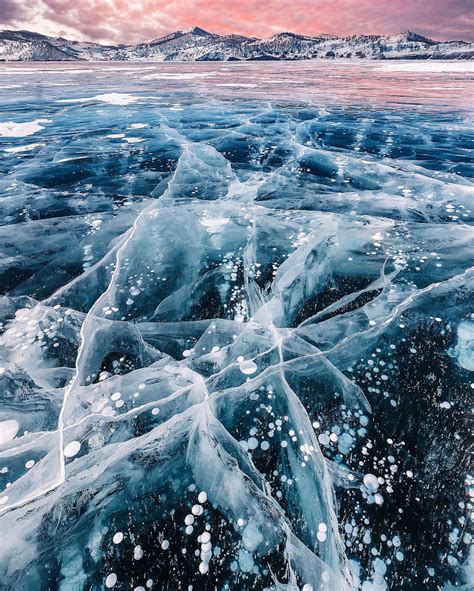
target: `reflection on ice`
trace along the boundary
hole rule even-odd
[[[465,409],[472,390],[473,192],[469,148],[472,136],[465,112],[415,108],[401,112],[392,106],[346,108],[265,100],[209,100],[199,94],[202,76],[186,77],[192,87],[139,103],[144,91],[126,87],[122,94],[92,83],[87,100],[64,96],[56,87],[38,106],[38,144],[24,143],[23,133],[4,138],[0,239],[2,269],[0,391],[0,521],[2,529],[0,572],[7,589],[205,589],[342,590],[435,589],[466,583],[467,474]],[[19,93],[15,110],[27,109],[25,97]],[[174,84],[173,71],[162,75]]]

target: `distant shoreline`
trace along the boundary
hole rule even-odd
[[[235,35],[218,35],[196,27],[185,31],[178,31],[145,43],[109,46],[96,43],[73,41],[58,37],[51,37],[28,31],[0,31],[0,62],[19,61],[77,61],[81,62],[98,61],[119,61],[148,63],[183,62],[226,62],[331,60],[343,59],[379,61],[419,60],[474,60],[474,43],[462,41],[436,41],[409,31],[390,36],[372,35],[355,35],[344,37],[325,35],[310,37],[287,32],[277,34],[267,39],[258,39]]]
[[[140,64],[157,65],[197,65],[220,64],[234,66],[246,64],[273,63],[325,63],[332,64],[336,63],[357,64],[371,63],[376,64],[402,64],[406,62],[413,64],[452,64],[456,63],[461,64],[469,64],[474,61],[474,58],[448,58],[444,57],[436,58],[422,58],[405,56],[398,58],[375,59],[365,58],[322,58],[255,60],[181,60],[169,61],[147,60],[36,60],[32,59],[18,60],[4,60],[0,59],[0,64],[29,64],[33,63],[38,64],[74,64],[83,65],[87,64],[136,65]],[[474,63],[469,67],[474,71]]]

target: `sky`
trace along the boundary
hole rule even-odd
[[[440,40],[455,39],[474,40],[474,0],[468,0],[0,0],[0,29],[24,29],[55,36],[105,43],[132,43],[148,41],[174,31],[196,26],[221,34],[234,33],[263,38],[285,31],[309,35],[328,33],[339,35],[364,34],[395,34],[408,30]]]

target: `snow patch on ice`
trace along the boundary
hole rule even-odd
[[[0,123],[0,137],[25,137],[36,133],[45,128],[41,123],[51,123],[51,119],[36,119],[36,120],[29,122],[18,123],[11,121]]]
[[[113,105],[124,106],[139,101],[140,97],[134,95],[122,93],[105,93],[107,94],[102,94],[91,97],[76,98],[66,99],[61,99],[56,102],[65,103],[81,103],[92,102],[97,101]]]

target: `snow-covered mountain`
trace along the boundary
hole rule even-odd
[[[106,60],[129,61],[221,61],[244,60],[281,60],[323,58],[392,59],[474,59],[474,43],[459,41],[438,42],[411,32],[406,32],[395,36],[365,35],[355,35],[347,37],[339,37],[332,35],[322,35],[311,37],[290,33],[279,33],[267,39],[258,39],[235,35],[218,35],[195,27],[188,30],[175,32],[148,42],[134,45],[105,46],[96,43],[80,42],[46,36],[28,31],[0,31],[0,61],[55,61],[70,60],[102,61]]]
[[[339,37],[331,35],[323,35],[316,37],[307,37],[290,33],[280,33],[268,39],[256,41],[246,46],[252,51],[257,51],[282,59],[335,58],[388,59],[474,59],[474,44],[461,41],[437,42],[410,32],[406,32],[395,36],[363,35],[355,35],[348,37]]]

